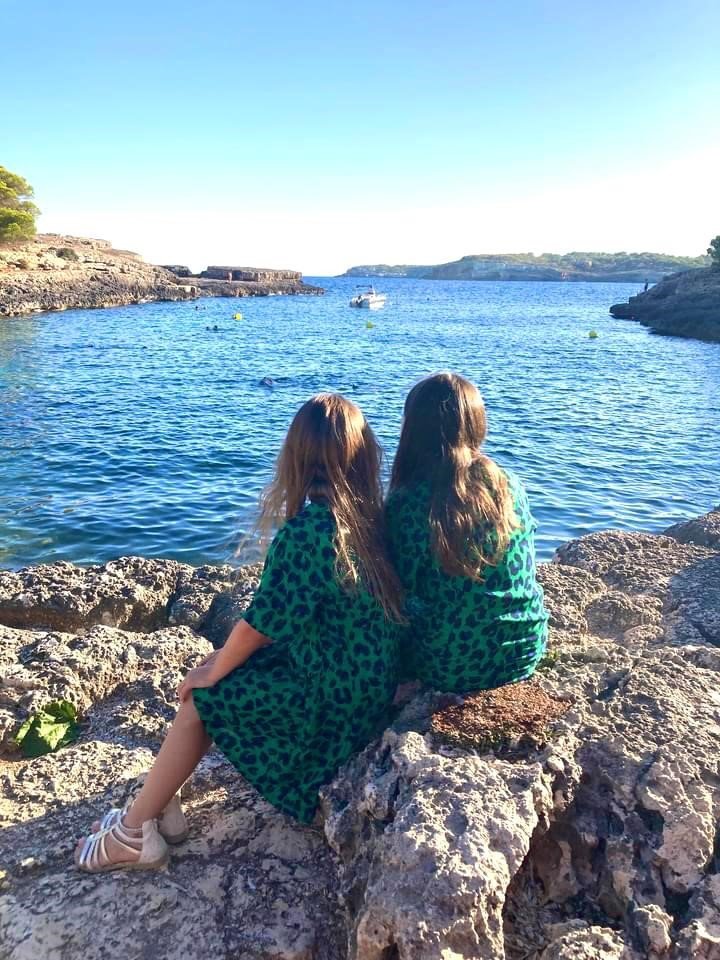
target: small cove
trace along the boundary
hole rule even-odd
[[[659,531],[674,521],[706,511],[720,499],[719,344],[654,336],[639,325],[607,316],[608,306],[637,291],[637,285],[593,283],[525,283],[382,280],[376,285],[388,294],[388,307],[372,314],[346,306],[358,283],[356,278],[319,279],[326,296],[246,299],[169,303],[40,315],[3,321],[0,329],[0,567],[64,559],[80,563],[100,562],[122,554],[171,557],[195,564],[231,561],[239,540],[252,526],[256,502],[293,413],[308,396],[321,390],[341,390],[362,406],[391,459],[397,442],[404,395],[415,380],[436,369],[454,369],[476,380],[487,400],[489,424],[488,452],[525,478],[539,525],[538,553],[545,560],[564,540],[603,528]]]

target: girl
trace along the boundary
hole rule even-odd
[[[278,459],[275,479],[264,492],[260,525],[264,529],[283,523],[268,551],[260,586],[243,619],[235,626],[223,647],[185,677],[179,688],[180,709],[137,799],[123,811],[111,810],[75,851],[79,868],[94,872],[123,867],[154,868],[167,861],[167,839],[182,841],[188,832],[176,793],[213,742],[238,769],[277,808],[305,823],[313,820],[319,787],[355,752],[361,749],[385,727],[396,686],[401,590],[385,549],[379,476],[380,454],[378,445],[359,408],[341,396],[322,394],[310,399],[295,416]]]
[[[394,464],[386,512],[392,557],[408,596],[407,607],[413,628],[404,659],[404,675],[438,690],[459,693],[495,687],[531,676],[545,649],[548,617],[535,573],[534,546],[535,524],[522,483],[512,471],[502,469],[480,450],[486,435],[486,416],[479,389],[459,375],[443,373],[428,377],[413,388],[406,399],[402,431]]]

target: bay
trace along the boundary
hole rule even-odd
[[[361,405],[391,460],[398,438],[404,395],[417,378],[439,369],[458,370],[479,384],[489,409],[488,453],[524,477],[538,523],[538,554],[547,560],[561,542],[601,528],[659,531],[674,521],[704,512],[720,500],[719,344],[654,336],[637,324],[610,318],[607,307],[637,291],[636,284],[376,280],[389,299],[386,309],[372,313],[348,308],[357,278],[309,278],[327,288],[325,297],[279,297],[170,303],[38,315],[0,322],[0,566],[12,568],[60,559],[89,564],[128,554],[175,558],[194,564],[234,561],[238,543],[253,526],[259,492],[272,473],[273,462],[293,413],[313,392],[341,391]]]

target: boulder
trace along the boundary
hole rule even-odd
[[[106,564],[81,567],[65,562],[60,562],[12,571],[0,571],[0,623],[12,627],[43,627],[56,630],[74,632],[99,624],[125,629],[151,631],[167,622],[167,608],[181,573],[185,574],[185,583],[192,573],[192,568],[171,560],[153,560],[136,557],[122,557]]]
[[[162,873],[82,877],[71,868],[74,840],[111,804],[119,804],[135,791],[173,716],[178,678],[223,636],[248,603],[260,569],[152,569],[132,563],[121,576],[100,579],[101,569],[59,575],[56,564],[8,575],[0,609],[0,729],[3,745],[12,752],[12,735],[25,717],[50,699],[71,698],[81,709],[80,739],[54,754],[28,761],[11,752],[0,763],[0,820],[7,853],[0,880],[0,960],[69,960],[152,955],[160,960],[214,956],[222,960],[603,960],[720,960],[720,646],[718,639],[720,556],[707,515],[684,537],[604,532],[566,544],[539,572],[551,614],[550,648],[533,681],[463,698],[421,691],[402,709],[384,736],[347,764],[323,790],[317,828],[301,827],[275,811],[214,751],[206,757],[184,792],[191,832]],[[62,578],[76,589],[65,606],[65,628],[45,624],[44,597],[56,611]],[[103,610],[135,629],[97,622]],[[13,622],[18,609],[32,610],[23,627]]]
[[[251,596],[258,583],[262,565],[256,564],[249,566],[234,568],[228,565],[218,566],[203,566],[195,569],[186,567],[180,571],[173,594],[169,602],[168,621],[171,625],[185,625],[201,631],[215,598],[221,595]]]
[[[720,550],[720,505],[701,517],[676,523],[664,531],[664,535],[672,537],[682,543],[690,543],[711,548],[715,550]]]

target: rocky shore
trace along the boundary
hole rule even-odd
[[[630,298],[628,302],[615,304],[610,307],[610,314],[617,318],[635,320],[661,334],[689,337],[711,341],[720,341],[720,268],[709,267],[704,269],[688,271],[673,274],[651,288],[646,292]]]
[[[108,241],[49,234],[44,234],[20,245],[0,249],[0,317],[78,308],[103,307],[167,300],[172,301],[194,299],[201,296],[265,296],[277,294],[321,294],[323,289],[304,284],[299,273],[288,279],[288,271],[262,271],[262,279],[243,282],[227,282],[190,276],[181,276],[169,269],[147,263],[136,253],[114,249]]]
[[[720,956],[720,513],[720,509],[656,535],[604,532],[567,543],[540,572],[551,614],[551,649],[535,680],[466,699],[418,694],[399,714],[393,726],[324,788],[318,827],[302,828],[273,810],[215,753],[210,753],[185,791],[191,834],[161,874],[78,875],[70,865],[75,839],[94,817],[135,789],[175,710],[175,687],[182,673],[222,639],[256,587],[259,568],[189,567],[176,562],[128,558],[86,569],[62,563],[0,573],[0,731],[5,758],[0,767],[3,871],[0,877],[0,959],[5,960],[118,960],[151,956],[160,960],[614,960],[717,960]],[[22,721],[48,701],[72,700],[83,716],[79,740],[53,754],[27,761],[14,752],[13,735]]]

